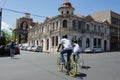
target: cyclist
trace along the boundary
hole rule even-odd
[[[70,59],[70,58],[72,51],[73,50],[71,41],[69,40],[66,34],[62,37],[62,38],[59,44],[57,51],[59,51],[60,47],[63,46],[63,48],[60,52],[60,55],[62,63],[63,65],[65,63],[64,54],[67,53],[67,63]]]
[[[73,42],[73,58],[74,62],[75,60],[76,55],[80,56],[78,54],[81,50],[78,43],[77,44],[77,40],[76,40],[74,41]]]

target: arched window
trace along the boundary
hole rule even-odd
[[[61,13],[63,14],[63,10]]]
[[[54,41],[55,39],[53,35],[52,40],[52,46],[54,46]]]
[[[78,29],[80,32],[81,28],[82,30],[81,21],[78,21]]]
[[[90,46],[90,41],[87,37],[86,42],[86,48],[89,48]]]
[[[76,21],[74,19],[72,23],[73,25],[73,30],[76,30]]]
[[[67,11],[67,14],[69,14],[69,11]]]
[[[89,31],[89,24],[87,24],[87,26],[86,30]]]
[[[67,28],[67,20],[63,20],[63,28]]]

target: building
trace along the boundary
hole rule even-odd
[[[110,50],[120,50],[120,14],[116,13],[112,11],[103,11],[99,12],[95,12],[97,13],[91,15],[93,19],[94,17],[95,20],[104,21],[106,20],[110,25],[110,43],[111,47],[110,45]]]
[[[58,15],[51,18],[47,17],[44,21],[43,23],[38,23],[30,28],[29,27],[28,36],[28,42],[30,46],[35,46],[40,45],[38,46],[43,46],[43,51],[50,52],[55,52],[57,49],[58,45],[60,41],[60,40],[64,34],[67,34],[69,39],[72,40],[76,40],[78,41],[80,46],[83,52],[86,48],[92,48],[90,49],[97,48],[103,50],[101,51],[106,51],[110,50],[110,32],[109,25],[107,21],[100,21],[93,19],[90,15],[86,16],[84,16],[76,15],[74,12],[75,8],[73,8],[72,4],[70,2],[66,1],[62,3],[62,4],[58,9],[59,13]]]
[[[32,18],[30,18],[30,14],[28,13],[24,13],[24,16],[20,18],[16,19],[16,21],[14,25],[15,41],[17,44],[27,43],[28,39],[28,31],[30,26],[34,26],[36,24],[34,23]]]

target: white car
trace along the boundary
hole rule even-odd
[[[32,51],[32,48],[35,46],[29,46],[27,49],[28,51]]]
[[[89,53],[93,53],[91,52],[95,53],[98,52],[102,52],[102,50],[103,49],[99,48],[93,47],[95,48],[86,48],[84,52]]]
[[[89,52],[93,52],[94,51],[90,48],[86,48],[84,52],[89,53]]]

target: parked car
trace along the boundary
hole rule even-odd
[[[22,50],[26,50],[27,48],[27,46],[21,46],[20,49]]]
[[[32,51],[32,48],[35,46],[29,46],[27,49],[28,51]]]
[[[42,48],[43,50],[42,46],[35,46],[31,49],[33,50],[31,51],[42,52]]]
[[[102,52],[102,50],[103,49],[94,47],[92,48],[86,48],[84,52],[89,53],[93,53]]]
[[[86,53],[90,53],[94,51],[90,48],[86,48],[84,52]]]
[[[1,45],[0,48],[0,55],[4,55],[5,51],[5,45]]]
[[[99,53],[97,52],[102,52],[102,50],[103,49],[99,48],[94,47],[93,50],[93,52]]]

